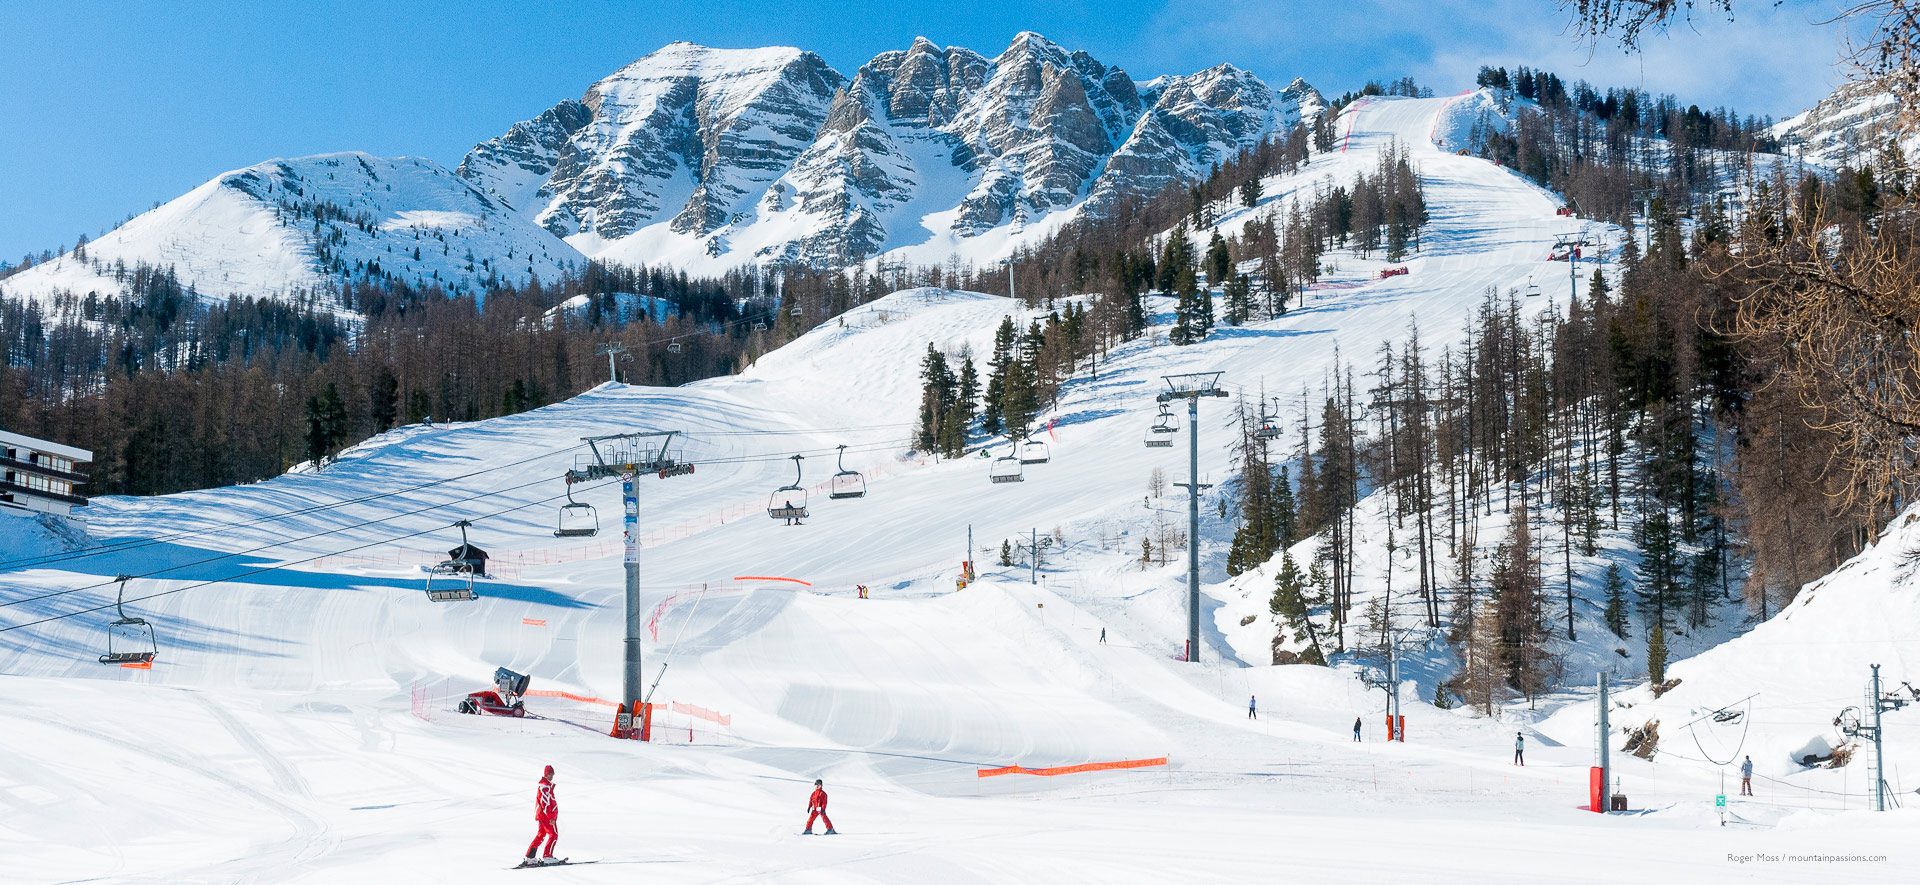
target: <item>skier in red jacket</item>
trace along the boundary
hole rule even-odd
[[[828,798],[823,788],[823,780],[816,780],[815,789],[810,796],[808,809],[809,815],[804,834],[812,834],[813,821],[817,818],[823,821],[827,828],[825,834],[830,835],[837,834],[830,819],[826,814]]]
[[[554,767],[547,765],[536,791],[535,819],[538,825],[538,831],[526,854],[522,866],[529,866],[556,863],[565,863],[564,859],[556,860],[553,853],[558,837],[557,826],[558,808],[554,788]],[[544,839],[546,844],[544,854],[538,861],[534,858]]]

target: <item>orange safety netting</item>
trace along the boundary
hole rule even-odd
[[[1111,762],[1097,762],[1058,767],[1031,769],[1018,766],[1011,766],[977,770],[977,777],[983,778],[1011,774],[1023,774],[1041,776],[1054,776],[1100,770],[1110,770],[1160,766],[1168,764],[1167,756],[1148,759],[1126,760]]]
[[[676,701],[670,705],[673,712],[692,716],[714,722],[724,726],[730,726],[731,717],[699,706],[681,703]]]

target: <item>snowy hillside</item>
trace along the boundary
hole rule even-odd
[[[176,199],[131,220],[86,247],[84,256],[70,254],[11,276],[0,288],[15,296],[45,298],[57,294],[120,293],[131,270],[141,263],[172,270],[179,283],[211,301],[237,296],[293,298],[325,295],[354,280],[390,280],[422,288],[437,284],[452,293],[478,292],[492,280],[521,286],[535,276],[551,282],[585,261],[577,251],[431,161],[415,158],[378,158],[356,152],[271,161],[226,173]]]
[[[461,174],[594,257],[629,263],[664,261],[702,273],[750,262],[853,263],[884,252],[935,264],[958,252],[982,261],[1005,256],[1007,238],[1062,212],[1108,212],[1123,201],[1204,176],[1212,165],[1325,110],[1324,100],[1302,80],[1278,91],[1227,64],[1192,75],[1135,83],[1124,71],[1027,32],[995,58],[917,38],[908,50],[883,53],[846,78],[811,53],[795,49],[721,50],[677,42],[636,62],[586,91],[473,150],[460,166]]]
[[[1051,457],[1015,483],[989,483],[987,457],[939,460],[905,454],[926,347],[983,356],[1002,317],[1036,318],[1009,299],[929,288],[897,292],[816,328],[740,373],[670,389],[607,385],[553,406],[480,423],[405,426],[365,442],[325,469],[249,485],[150,498],[100,498],[89,508],[102,551],[0,561],[0,842],[10,877],[28,881],[116,880],[493,881],[520,856],[540,766],[558,768],[563,854],[599,863],[570,869],[571,881],[1030,881],[1441,881],[1905,880],[1913,863],[1736,865],[1728,856],[1756,851],[1882,853],[1911,841],[1913,815],[1797,814],[1755,798],[1733,808],[1770,829],[1721,829],[1711,809],[1718,771],[1622,761],[1636,813],[1598,816],[1584,809],[1592,744],[1570,718],[1535,726],[1407,701],[1408,742],[1381,742],[1380,697],[1348,668],[1265,665],[1241,584],[1227,581],[1217,488],[1202,506],[1203,647],[1197,665],[1179,661],[1187,593],[1178,567],[1141,567],[1139,540],[1185,507],[1147,491],[1155,467],[1184,480],[1187,450],[1143,447],[1163,373],[1219,370],[1233,391],[1295,391],[1418,323],[1427,347],[1447,346],[1487,291],[1541,285],[1525,314],[1567,304],[1566,267],[1545,257],[1574,219],[1555,216],[1556,199],[1504,168],[1436,148],[1429,138],[1452,99],[1370,99],[1344,112],[1342,148],[1263,184],[1268,204],[1374,168],[1389,145],[1408,146],[1434,216],[1405,274],[1379,279],[1382,263],[1330,252],[1323,282],[1289,314],[1176,349],[1149,335],[1116,348],[1042,416]],[[652,744],[613,742],[605,700],[620,692],[623,613],[618,481],[573,485],[571,498],[597,508],[599,536],[554,537],[583,435],[676,429],[694,474],[638,478],[643,657],[662,709]],[[150,671],[97,664],[117,574],[128,574],[127,612],[153,621],[161,651]],[[459,542],[459,518],[493,558],[475,602],[428,602],[422,568]],[[502,665],[533,677],[532,719],[459,716],[450,707]],[[1231,408],[1214,399],[1202,406],[1199,482],[1221,484],[1230,470]],[[839,836],[799,836],[813,779],[824,778]],[[768,517],[769,502],[790,497],[797,454],[811,512],[799,527]],[[1044,567],[998,566],[1001,543],[1052,536]],[[865,475],[866,497],[828,500],[826,483],[842,465]],[[1792,617],[1836,603],[1838,585],[1811,591]],[[1529,741],[1525,768],[1510,764],[1515,728]],[[1137,768],[1007,773],[1128,761]],[[962,591],[954,584],[969,557],[984,574]],[[1272,205],[1225,215],[1229,232]]]

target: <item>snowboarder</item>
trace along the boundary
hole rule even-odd
[[[1524,759],[1523,755],[1524,747],[1524,733],[1516,731],[1516,735],[1514,760],[1512,764],[1524,767]]]
[[[808,807],[809,817],[803,834],[811,835],[814,821],[817,818],[824,822],[827,828],[824,834],[831,835],[837,834],[831,821],[827,814],[827,805],[828,799],[823,787],[823,780],[816,779],[815,788],[810,797]]]
[[[1107,644],[1106,628],[1102,627],[1101,630],[1099,640],[1099,644],[1103,645]]]
[[[558,810],[554,787],[555,772],[553,766],[547,765],[536,791],[535,819],[538,826],[538,831],[526,854],[521,866],[529,866],[559,863],[564,863],[566,859],[556,859],[553,852],[557,841],[557,824]],[[545,840],[544,854],[536,861],[536,853]]]
[[[1250,695],[1248,714],[1248,718],[1253,719],[1257,719],[1256,700],[1257,700],[1256,696]]]
[[[1356,717],[1353,727],[1353,742],[1361,742],[1361,736],[1362,722],[1360,717]]]
[[[1741,796],[1752,796],[1751,781],[1753,766],[1750,756],[1745,757],[1741,766]]]

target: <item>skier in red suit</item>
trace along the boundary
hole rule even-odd
[[[808,808],[809,814],[804,834],[812,834],[813,821],[817,818],[825,823],[827,828],[825,834],[830,835],[837,834],[831,821],[827,814],[827,806],[828,798],[823,786],[823,780],[816,780],[815,789],[810,796]]]
[[[554,849],[558,838],[557,825],[558,809],[554,781],[554,768],[549,764],[545,769],[536,792],[535,819],[538,825],[538,831],[526,854],[525,865],[554,862]],[[536,852],[545,840],[545,853],[539,862],[535,860]]]

